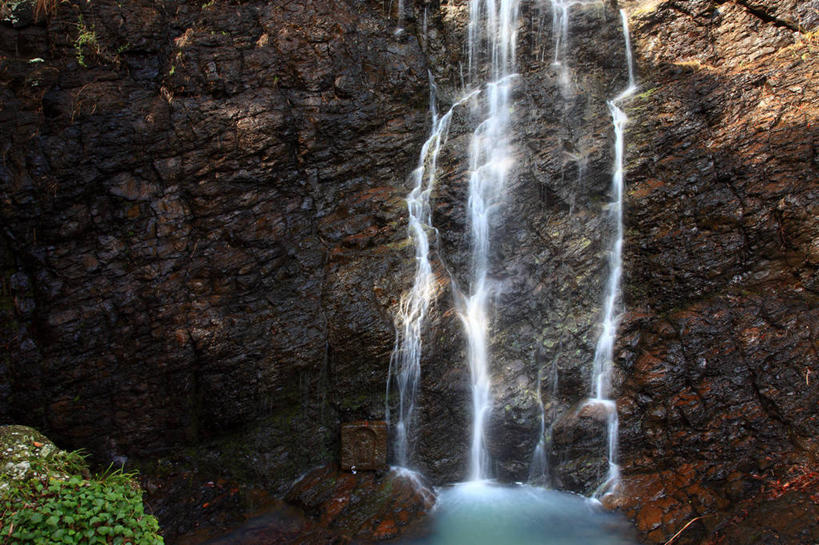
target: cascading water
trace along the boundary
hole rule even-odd
[[[404,541],[408,545],[449,545],[503,543],[518,545],[542,545],[550,542],[619,545],[630,544],[625,527],[617,528],[618,519],[594,509],[577,497],[524,485],[498,486],[488,479],[490,463],[484,432],[491,408],[489,334],[490,300],[495,290],[490,275],[491,228],[496,222],[514,164],[511,140],[512,88],[515,78],[515,43],[519,0],[470,0],[469,10],[467,79],[472,92],[459,101],[439,121],[435,107],[435,85],[431,92],[432,133],[423,146],[418,167],[413,173],[414,186],[407,198],[410,221],[409,230],[416,249],[416,266],[414,287],[402,301],[397,321],[398,331],[390,371],[399,388],[398,417],[395,426],[397,464],[409,465],[410,429],[420,373],[421,329],[435,291],[435,277],[429,260],[431,221],[429,198],[435,184],[437,159],[447,134],[453,108],[470,100],[475,118],[481,120],[472,134],[469,149],[469,194],[467,206],[472,252],[468,294],[460,291],[452,277],[457,311],[466,331],[472,394],[473,416],[470,455],[470,482],[448,488],[440,492],[434,530],[419,540]],[[597,344],[591,402],[609,406],[609,477],[598,491],[611,490],[617,478],[616,451],[617,414],[609,397],[611,360],[618,316],[617,312],[622,264],[623,131],[627,118],[617,103],[635,90],[625,15],[621,13],[628,48],[629,88],[609,103],[616,134],[615,168],[612,181],[613,200],[608,209],[616,226],[604,305],[603,332]],[[565,99],[570,85],[565,59],[568,36],[568,8],[573,2],[553,0],[556,41],[555,63],[560,63],[560,83]],[[546,480],[546,414],[541,406],[541,439],[531,467]],[[551,368],[552,397],[556,396],[557,368],[553,360]],[[578,175],[582,176],[583,162],[578,165]]]
[[[558,79],[562,93],[565,97],[569,94],[570,82],[570,71],[568,63],[569,37],[569,17],[571,7],[578,5],[598,4],[601,0],[551,0],[552,18],[552,31],[554,39],[554,54],[552,64],[558,69]]]
[[[452,109],[479,94],[483,96],[475,105],[480,122],[472,135],[469,160],[470,180],[468,204],[472,252],[469,295],[459,294],[459,315],[466,331],[473,403],[472,439],[470,453],[470,479],[484,480],[489,474],[489,458],[485,443],[485,428],[491,405],[488,340],[488,307],[492,290],[489,276],[490,225],[496,208],[500,204],[513,161],[509,141],[511,87],[514,76],[515,39],[519,0],[471,0],[468,32],[469,76],[473,90],[455,104]],[[409,434],[420,372],[421,330],[434,290],[434,277],[429,260],[429,239],[426,232],[430,225],[429,195],[434,184],[437,159],[453,109],[438,121],[435,106],[434,85],[432,85],[431,107],[433,120],[432,134],[422,148],[420,164],[413,173],[414,187],[407,199],[410,219],[409,230],[416,249],[416,272],[413,288],[402,301],[397,318],[396,345],[390,365],[390,376],[395,378],[399,391],[398,416],[394,427],[396,436],[395,457],[398,465],[405,466],[409,463]],[[389,380],[387,398],[387,419],[390,420],[389,403]],[[479,82],[483,74],[489,81]]]
[[[513,162],[509,131],[511,110],[510,99],[514,77],[516,28],[518,17],[519,0],[470,0],[468,32],[469,76],[473,87],[484,73],[489,81],[478,86],[486,89],[476,107],[480,109],[478,116],[483,120],[474,131],[470,145],[469,169],[470,177],[468,207],[471,236],[472,256],[470,295],[462,297],[459,312],[468,339],[468,359],[471,376],[473,407],[472,436],[470,454],[470,479],[475,480],[486,479],[489,473],[489,458],[485,442],[485,429],[491,406],[488,339],[489,321],[488,310],[492,287],[489,277],[490,227],[496,210],[503,198],[503,194]]]
[[[396,318],[396,337],[387,386],[387,416],[395,435],[395,459],[400,468],[409,467],[416,392],[419,386],[423,325],[439,285],[430,260],[432,225],[430,198],[436,184],[437,166],[455,108],[469,102],[479,123],[471,136],[469,151],[469,196],[467,205],[472,252],[468,295],[460,292],[452,276],[457,309],[467,335],[474,410],[469,482],[441,489],[436,509],[429,515],[433,525],[399,542],[405,545],[546,545],[551,544],[632,545],[625,519],[594,507],[586,498],[526,485],[500,486],[488,479],[489,457],[485,442],[485,427],[491,404],[488,337],[490,300],[494,291],[490,274],[491,227],[497,218],[514,164],[511,130],[511,94],[515,77],[515,42],[519,0],[470,0],[468,77],[473,90],[457,101],[440,119],[436,107],[436,87],[430,75],[430,98],[431,134],[423,144],[417,168],[411,174],[412,189],[407,196],[408,231],[415,248],[415,271],[413,288],[402,298]],[[610,396],[610,375],[619,304],[623,237],[624,129],[628,119],[618,103],[635,93],[635,87],[626,16],[621,12],[629,70],[629,87],[608,103],[615,132],[615,157],[612,184],[613,199],[607,208],[616,231],[609,258],[610,273],[606,286],[602,332],[596,347],[590,403],[599,403],[609,408],[609,477],[598,492],[611,491],[617,478],[616,451],[617,414]],[[568,6],[592,1],[554,1],[556,43],[556,61],[564,70],[568,36]],[[390,418],[390,391],[394,381],[398,391],[396,422]],[[557,362],[551,361],[551,397],[557,397]],[[356,501],[343,502],[340,509],[363,509],[364,515],[368,507]],[[419,489],[424,487],[416,472],[401,470]],[[545,443],[540,442],[535,458],[545,463]],[[542,410],[540,433],[545,437],[546,419]],[[258,540],[258,526],[251,528],[249,539]],[[578,161],[578,177],[582,179],[585,162]],[[273,515],[273,526],[282,524],[278,513]],[[535,471],[546,476],[545,465]],[[242,542],[229,536],[227,543]],[[545,377],[539,376],[539,389]]]
[[[565,96],[569,83],[569,72],[566,60],[566,55],[568,48],[569,26],[569,9],[572,3],[565,0],[552,0],[552,30],[554,38],[554,53],[553,64],[558,68],[559,78],[561,89]]]
[[[470,0],[467,49],[468,61],[466,78],[471,91],[439,119],[435,107],[435,85],[431,86],[432,133],[423,146],[418,167],[412,174],[413,188],[407,199],[410,235],[416,248],[416,266],[414,287],[402,300],[397,321],[396,347],[390,365],[390,373],[399,390],[398,413],[394,427],[396,440],[395,457],[398,465],[406,467],[410,462],[410,434],[420,373],[421,331],[436,285],[429,258],[431,222],[429,200],[435,183],[437,160],[447,133],[453,108],[470,100],[473,117],[479,120],[471,138],[469,149],[469,194],[467,206],[471,247],[471,264],[468,291],[461,292],[454,280],[456,307],[467,337],[467,353],[471,379],[473,419],[469,464],[469,480],[482,481],[489,477],[490,459],[486,445],[485,430],[492,404],[489,343],[490,303],[494,290],[490,272],[491,228],[495,223],[514,164],[511,130],[511,96],[515,77],[515,53],[518,15],[520,0]],[[613,490],[618,476],[616,457],[617,416],[614,402],[610,398],[611,364],[619,311],[623,234],[622,220],[624,131],[627,118],[618,103],[634,93],[635,87],[626,15],[621,12],[628,61],[629,87],[608,103],[615,131],[615,157],[612,184],[613,199],[607,208],[615,232],[609,257],[609,275],[606,285],[601,333],[595,351],[591,397],[586,402],[605,406],[607,415],[609,474],[595,493],[594,498]],[[572,5],[597,3],[591,0],[551,0],[555,54],[553,64],[557,66],[562,94],[566,99],[570,82],[567,58],[569,34],[569,10]],[[546,479],[546,419],[541,412],[541,440],[533,457],[532,471]]]
[[[607,416],[607,435],[609,471],[606,479],[594,493],[595,497],[614,491],[619,479],[619,467],[617,463],[617,450],[618,416],[615,402],[610,398],[613,351],[617,328],[621,314],[620,308],[620,285],[622,272],[623,219],[624,161],[624,131],[628,118],[623,110],[619,107],[619,103],[633,94],[637,88],[635,83],[627,17],[622,9],[620,12],[625,43],[629,82],[628,87],[615,98],[606,102],[611,114],[615,137],[615,157],[612,180],[612,200],[608,206],[608,212],[615,229],[615,235],[609,255],[609,275],[606,285],[601,333],[598,339],[595,352],[592,377],[592,396],[588,403],[600,404],[605,407]]]
[[[411,427],[414,415],[416,395],[421,373],[422,327],[436,288],[435,276],[429,259],[430,243],[428,231],[432,230],[430,196],[435,185],[438,157],[447,136],[454,109],[470,99],[474,93],[466,96],[454,104],[444,116],[438,117],[436,102],[436,87],[430,75],[430,113],[432,121],[431,134],[423,144],[417,168],[409,175],[414,185],[406,198],[409,220],[408,230],[414,246],[416,266],[413,287],[402,299],[396,319],[396,340],[390,363],[386,397],[386,420],[392,424],[390,406],[390,386],[394,380],[398,391],[398,415],[393,427],[395,435],[395,460],[397,465],[406,468],[410,463],[410,445]]]

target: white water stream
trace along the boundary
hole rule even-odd
[[[386,420],[395,428],[395,461],[398,466],[406,468],[410,466],[410,440],[415,409],[415,401],[421,373],[422,330],[429,307],[436,291],[436,279],[429,259],[430,249],[429,233],[433,230],[430,206],[430,197],[435,185],[439,153],[447,137],[450,123],[454,109],[470,99],[475,93],[470,94],[455,103],[443,117],[438,117],[436,87],[430,75],[430,113],[432,121],[431,134],[422,147],[418,166],[410,176],[413,186],[406,199],[409,219],[408,231],[414,245],[416,266],[412,289],[402,298],[396,318],[396,340],[390,363],[386,397]],[[392,423],[390,405],[390,387],[394,380],[396,384],[398,393],[398,412],[395,423]]]
[[[395,430],[395,459],[399,466],[408,467],[416,396],[420,377],[421,333],[437,284],[429,259],[431,226],[430,195],[435,185],[438,155],[445,140],[454,108],[469,101],[479,122],[472,135],[469,150],[469,196],[467,205],[472,255],[468,293],[456,292],[456,306],[467,336],[467,354],[471,380],[473,420],[469,464],[469,479],[480,482],[490,476],[490,462],[485,435],[492,404],[490,372],[489,327],[493,285],[490,275],[491,225],[495,222],[514,164],[511,136],[512,88],[515,81],[515,51],[520,0],[470,0],[469,6],[467,79],[471,92],[455,103],[443,117],[439,118],[436,109],[435,85],[431,84],[432,133],[423,146],[418,166],[412,174],[413,188],[408,196],[409,232],[415,247],[416,268],[413,288],[402,300],[396,321],[397,333],[387,390],[387,418]],[[615,134],[615,157],[612,181],[612,200],[606,208],[615,231],[609,257],[609,276],[606,283],[601,333],[597,343],[593,366],[590,403],[602,405],[606,409],[609,470],[607,477],[594,494],[595,498],[614,490],[619,474],[616,457],[618,423],[615,403],[610,398],[613,349],[620,314],[620,285],[622,272],[624,155],[624,129],[628,119],[619,104],[636,90],[626,14],[621,11],[629,78],[628,88],[608,103]],[[594,3],[590,0],[552,0],[555,63],[559,68],[559,82],[564,92],[569,83],[567,56],[569,33],[569,10],[572,5]],[[533,458],[533,471],[545,475],[545,423],[542,419],[541,439]],[[398,390],[397,414],[394,424],[390,417],[389,392],[394,379]]]
[[[623,232],[624,155],[624,130],[629,118],[619,106],[620,102],[633,95],[637,88],[635,83],[627,17],[625,11],[620,11],[625,44],[629,82],[628,87],[615,98],[607,102],[612,119],[615,136],[615,157],[611,187],[612,199],[608,206],[608,212],[615,227],[615,234],[608,258],[609,275],[606,285],[601,333],[598,339],[595,352],[592,377],[592,395],[588,403],[599,404],[606,408],[607,420],[607,437],[609,470],[606,479],[593,494],[595,498],[614,491],[619,481],[619,469],[617,458],[618,415],[615,401],[610,399],[613,352],[617,329],[622,313],[621,292]]]
[[[464,325],[468,343],[467,353],[470,372],[473,404],[473,417],[470,456],[470,480],[481,480],[488,477],[490,462],[485,439],[485,430],[492,404],[489,368],[490,356],[488,344],[489,322],[489,305],[493,287],[489,275],[489,261],[491,242],[491,226],[503,197],[514,161],[510,140],[511,93],[516,74],[514,70],[519,0],[470,0],[468,34],[468,71],[471,87],[485,89],[475,105],[480,122],[474,132],[470,141],[468,214],[470,229],[472,254],[469,294],[459,297],[459,315]]]

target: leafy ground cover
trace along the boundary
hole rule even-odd
[[[133,474],[110,468],[103,473],[91,475],[82,453],[62,451],[34,430],[20,426],[0,427],[0,537],[0,543],[12,545],[20,544],[157,545],[164,544],[155,517],[145,513],[142,498],[142,492]]]

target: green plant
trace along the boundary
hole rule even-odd
[[[158,534],[158,524],[154,517],[145,513],[142,502],[142,492],[133,475],[111,467],[90,479],[83,476],[87,472],[83,456],[79,452],[70,453],[60,452],[50,457],[32,459],[25,479],[8,479],[6,475],[1,476],[10,484],[0,492],[0,535],[4,544],[13,545],[33,544],[144,545],[161,545],[164,541]]]
[[[87,52],[97,55],[100,53],[100,45],[95,30],[86,26],[80,14],[76,26],[78,31],[78,35],[74,43],[77,62],[83,67],[87,67],[85,60],[85,56]]]

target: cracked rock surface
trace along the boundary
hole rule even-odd
[[[817,541],[818,525],[797,522],[802,516],[819,520],[815,469],[819,452],[817,336],[819,332],[819,221],[819,183],[816,70],[819,47],[815,32],[819,19],[816,2],[768,2],[740,0],[719,2],[624,2],[630,12],[642,92],[629,103],[627,233],[625,298],[629,310],[622,327],[620,365],[627,377],[618,400],[626,494],[620,506],[634,519],[649,543],[663,543],[692,519],[703,515],[674,542],[686,543],[811,543]],[[776,484],[798,479],[805,476],[802,491],[774,501]]]
[[[438,83],[440,113],[460,96],[467,0],[404,2],[405,14],[388,13],[380,0],[227,1],[63,1],[48,21],[36,21],[27,2],[9,3],[0,30],[0,420],[36,425],[63,447],[90,449],[99,461],[137,460],[168,541],[198,525],[218,525],[285,490],[302,472],[338,458],[338,425],[352,420],[383,419],[395,306],[412,281],[414,254],[406,235],[407,180],[428,130],[428,70]],[[819,6],[815,0],[619,0],[630,16],[640,90],[628,103],[624,315],[614,364],[621,428],[622,493],[612,504],[634,519],[646,543],[663,543],[697,516],[675,543],[816,543],[816,516],[819,382],[817,74]],[[605,102],[627,85],[620,19],[611,2],[575,5],[570,12],[569,86],[553,65],[550,2],[522,2],[514,117],[516,172],[494,233],[491,277],[498,287],[492,326],[494,405],[486,436],[500,480],[526,480],[543,413],[552,434],[549,471],[540,477],[561,488],[588,494],[607,470],[601,418],[578,405],[588,394],[611,228],[603,219],[611,179],[612,133]],[[475,121],[466,107],[455,112],[432,202],[437,238],[433,263],[439,287],[426,325],[414,464],[437,484],[464,478],[469,438],[469,377],[450,283],[468,279],[469,253],[464,155]]]

